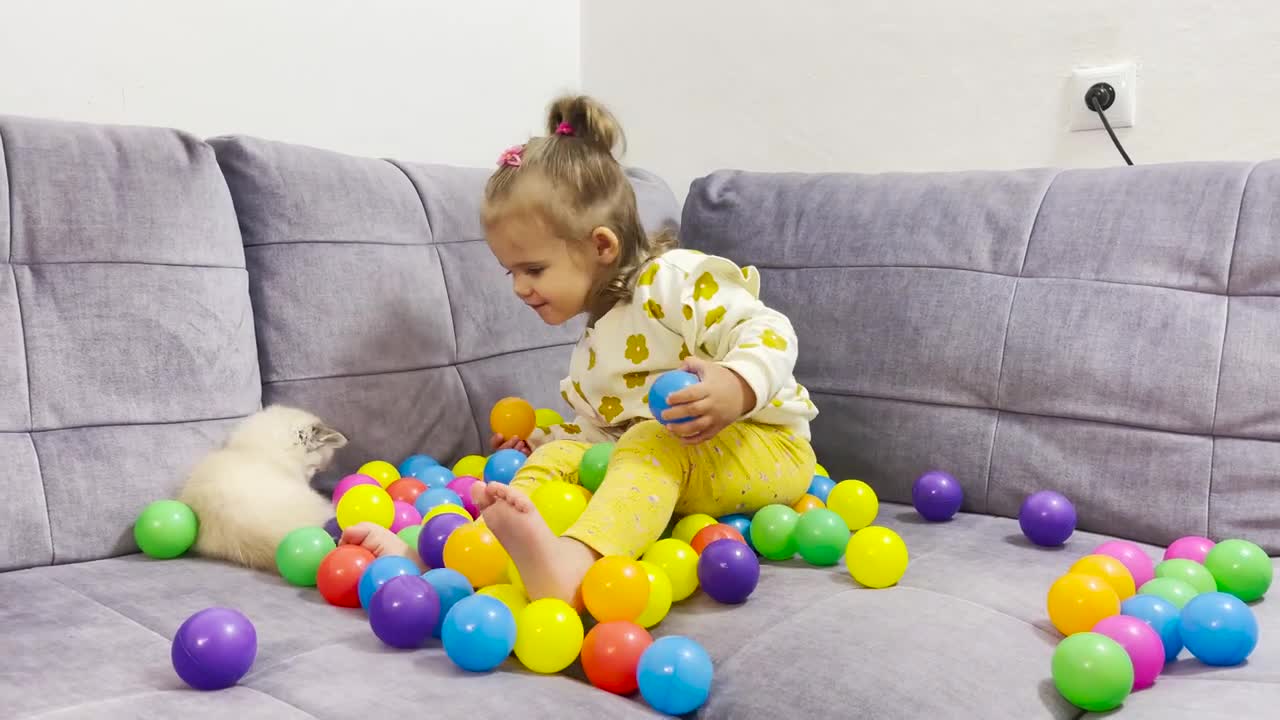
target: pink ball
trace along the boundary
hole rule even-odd
[[[351,474],[341,479],[336,486],[333,492],[332,501],[335,507],[342,496],[353,487],[360,485],[371,484],[381,487],[380,483],[373,478],[365,475],[357,474]]]
[[[1136,587],[1140,587],[1148,581],[1154,578],[1154,562],[1137,544],[1119,539],[1105,542],[1094,549],[1092,554],[1101,554],[1110,556],[1120,561],[1129,571],[1133,577]]]
[[[448,483],[447,488],[453,491],[461,498],[464,508],[474,519],[480,516],[472,499],[471,490],[473,484],[483,482],[479,479],[472,476],[460,476]]]
[[[1214,542],[1208,538],[1200,536],[1185,536],[1176,540],[1168,546],[1163,555],[1163,560],[1178,559],[1187,559],[1202,564],[1209,551],[1215,546]]]
[[[400,501],[395,501],[393,505],[395,510],[395,516],[390,529],[393,533],[397,532],[406,527],[422,523],[422,516],[413,505]]]
[[[1165,664],[1165,654],[1162,640],[1152,626],[1139,618],[1125,615],[1115,615],[1100,620],[1093,628],[1093,632],[1107,636],[1119,643],[1130,656],[1134,669],[1133,690],[1140,690],[1152,686]]]

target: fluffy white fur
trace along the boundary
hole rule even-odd
[[[193,469],[179,497],[194,510],[200,526],[194,549],[198,554],[258,569],[274,569],[276,547],[288,532],[303,526],[319,526],[332,516],[332,504],[309,486],[316,472],[329,466],[336,450],[346,445],[348,439],[310,413],[293,407],[274,405],[246,418],[233,430],[223,447],[210,453]]]

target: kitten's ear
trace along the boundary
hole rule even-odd
[[[308,443],[309,449],[319,449],[324,447],[328,447],[338,449],[347,445],[348,439],[341,433],[335,429],[323,424],[319,424],[312,427]]]

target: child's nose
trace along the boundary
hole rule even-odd
[[[515,278],[513,281],[514,290],[517,295],[522,298],[526,298],[532,294],[532,284],[527,279],[521,278]]]

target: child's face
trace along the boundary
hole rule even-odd
[[[545,223],[533,213],[520,213],[509,215],[488,228],[487,239],[490,249],[512,278],[514,292],[523,302],[534,310],[546,324],[560,325],[584,312],[596,274],[604,266],[597,254],[574,249],[570,243],[553,235]]]

